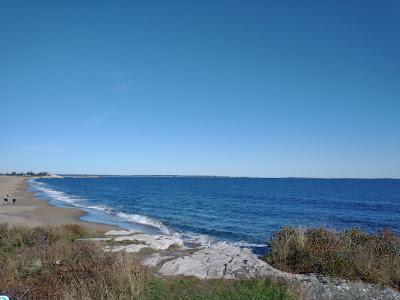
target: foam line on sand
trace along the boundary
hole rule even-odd
[[[1,198],[0,213],[0,224],[6,223],[12,226],[17,225],[22,225],[31,227],[42,226],[58,226],[66,224],[78,224],[92,230],[107,231],[105,230],[116,229],[116,227],[107,225],[81,221],[78,219],[86,213],[76,208],[67,208],[53,207],[46,201],[35,198],[34,194],[27,189],[27,182],[30,178],[19,176],[0,176],[0,194]],[[3,199],[7,195],[9,195],[9,205],[5,207]],[[16,206],[12,206],[12,198],[16,197],[17,201]]]

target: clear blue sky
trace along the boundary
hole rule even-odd
[[[142,174],[190,174],[275,177],[290,176],[333,177],[400,177],[400,1],[159,1],[5,1],[0,1],[0,101],[1,123],[0,171],[46,170],[57,173]]]

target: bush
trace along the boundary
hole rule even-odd
[[[269,263],[282,270],[297,273],[318,273],[329,276],[334,276],[352,280],[361,280],[367,282],[400,289],[400,238],[387,229],[381,231],[375,234],[368,234],[358,229],[352,229],[341,232],[336,232],[322,228],[314,228],[306,229],[287,227],[281,229],[275,233],[270,243],[271,250],[265,258]]]

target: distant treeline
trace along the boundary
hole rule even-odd
[[[43,172],[35,173],[31,171],[25,173],[23,172],[17,172],[13,171],[15,172],[11,172],[0,174],[0,175],[7,176],[48,176],[51,174],[47,172]]]

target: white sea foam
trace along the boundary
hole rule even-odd
[[[215,238],[211,236],[204,234],[200,234],[189,232],[175,232],[174,235],[189,243],[198,244],[204,246],[208,246],[217,242],[219,241]]]
[[[264,248],[268,246],[267,244],[248,243],[244,241],[241,241],[237,242],[231,242],[232,245],[240,247],[252,248],[256,247],[257,248]]]
[[[197,244],[204,246],[210,246],[210,245],[223,242],[226,243],[233,245],[237,247],[252,248],[263,248],[267,247],[267,244],[247,243],[249,242],[241,241],[235,242],[223,240],[217,238],[209,235],[190,232],[174,232],[173,235],[180,238],[186,242]]]
[[[80,206],[86,208],[100,211],[105,212],[109,214],[113,213],[112,212],[112,209],[106,206],[96,206],[98,205],[89,206],[91,205],[87,206],[82,206],[84,205]]]
[[[45,183],[39,182],[34,179],[30,180],[31,185],[35,190],[44,194],[48,198],[64,202],[77,207],[100,211],[114,216],[118,219],[132,223],[150,226],[157,228],[164,234],[171,235],[184,241],[190,243],[198,244],[204,246],[208,246],[215,243],[222,242],[214,237],[208,235],[189,232],[177,232],[171,230],[160,221],[143,215],[126,213],[122,212],[117,212],[110,207],[102,205],[85,205],[82,201],[86,200],[77,196],[67,194],[63,192],[54,190],[48,187]],[[249,248],[254,247],[265,247],[268,245],[262,244],[253,244],[241,241],[229,243],[239,247],[245,247]]]
[[[52,199],[72,204],[76,203],[80,198],[76,196],[68,195],[66,193],[59,191],[54,190],[49,188],[44,184],[43,183],[32,180],[31,182],[34,188],[38,191],[43,193],[48,197]]]
[[[132,214],[120,212],[114,212],[110,207],[99,205],[86,205],[81,202],[83,199],[79,197],[67,194],[63,192],[54,190],[50,188],[45,184],[41,182],[37,182],[36,180],[31,180],[32,186],[38,191],[44,193],[46,197],[56,200],[68,203],[77,207],[91,209],[101,211],[106,213],[111,214],[120,219],[126,221],[133,223],[151,226],[159,229],[165,234],[170,234],[170,230],[161,222],[157,220],[153,219],[149,217],[137,214]]]
[[[123,220],[131,222],[140,224],[147,225],[158,228],[159,229],[165,234],[169,234],[171,233],[169,229],[161,222],[157,220],[153,219],[149,217],[137,214],[131,214],[120,212],[115,214],[117,217],[122,219]]]
[[[171,234],[171,231],[161,222],[152,218],[142,215],[136,214],[132,214],[121,212],[117,212],[113,209],[109,207],[105,206],[91,205],[86,206],[78,204],[76,204],[76,206],[101,211],[114,216],[124,221],[126,221],[132,223],[150,226],[160,229],[161,232],[165,234]]]

